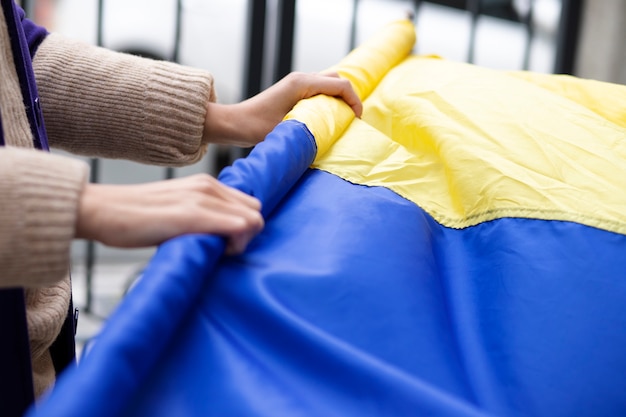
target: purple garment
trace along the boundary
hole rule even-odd
[[[32,58],[41,43],[48,33],[45,28],[38,26],[25,17],[25,12],[12,0],[0,0],[5,17],[11,43],[12,52],[20,84],[28,119],[33,136],[35,147],[41,149],[48,150],[49,147],[34,74],[32,64]],[[2,130],[0,130],[0,144],[4,145],[4,140]],[[0,128],[2,123],[0,119]]]

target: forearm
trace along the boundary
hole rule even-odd
[[[74,235],[80,196],[88,175],[87,165],[80,161],[39,151],[10,148],[0,148],[0,230],[0,287],[22,286],[26,287],[48,285],[63,278],[69,266],[70,245]]]
[[[226,105],[215,103],[209,103],[205,122],[204,137],[204,142],[243,146],[252,146],[263,140],[268,133],[278,124],[299,100],[305,99],[319,94],[323,94],[340,98],[349,106],[358,118],[362,112],[362,103],[348,80],[342,79],[335,73],[311,74],[293,72],[288,75],[267,89],[251,98],[236,104]]]
[[[202,136],[208,102],[215,101],[212,76],[207,72],[170,63],[145,59],[118,53],[71,40],[52,34],[40,46],[33,61],[46,125],[51,145],[81,155],[128,159],[151,164],[181,166],[200,160],[207,148]]]

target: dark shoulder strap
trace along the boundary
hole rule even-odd
[[[20,287],[16,289],[0,289],[0,415],[8,417],[21,417],[34,400],[31,355],[27,325],[24,292]]]
[[[75,339],[77,315],[77,310],[74,309],[72,297],[70,299],[69,308],[67,316],[60,332],[56,339],[49,349],[57,376],[68,366],[75,363]]]

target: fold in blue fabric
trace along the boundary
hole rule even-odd
[[[356,185],[324,171],[308,169],[305,155],[315,154],[306,130],[296,123],[279,127],[278,136],[224,173],[221,178],[268,202],[266,227],[242,256],[220,257],[223,244],[217,237],[189,236],[166,243],[153,258],[139,283],[122,303],[81,365],[64,375],[53,392],[31,415],[37,416],[413,416],[585,416],[626,414],[626,397],[622,394],[626,381],[626,278],[625,236],[569,222],[503,218],[460,230],[443,227],[422,209],[385,188]]]
[[[153,367],[158,366],[165,348],[197,300],[203,285],[209,277],[225,248],[223,239],[216,236],[191,235],[173,239],[163,244],[146,268],[141,279],[108,320],[97,341],[78,367],[67,370],[45,402],[30,411],[32,416],[113,416],[122,412]],[[305,125],[296,121],[287,121],[280,124],[244,159],[237,160],[233,165],[222,170],[218,179],[224,183],[256,197],[261,201],[264,215],[268,214],[298,180],[312,162],[316,153],[315,141]]]

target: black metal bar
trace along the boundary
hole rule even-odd
[[[580,27],[584,0],[562,0],[562,6],[557,43],[554,73],[574,75],[575,69],[575,63],[579,40]]]
[[[523,70],[529,70],[530,66],[530,61],[532,48],[532,44],[534,37],[534,27],[533,23],[534,13],[534,0],[531,0],[529,6],[528,12],[524,18],[523,21],[526,31],[526,42],[522,66]]]
[[[479,0],[482,4],[481,15],[489,16],[511,21],[519,22],[518,16],[514,11],[512,5],[512,0]],[[471,9],[469,4],[474,0],[422,0],[425,2],[439,5],[466,11]]]
[[[173,179],[175,176],[175,168],[171,167],[166,167],[164,170],[164,178],[167,179]]]
[[[248,18],[249,24],[248,39],[248,43],[247,47],[248,51],[246,64],[247,68],[247,73],[245,81],[245,98],[249,98],[259,93],[262,89],[262,79],[265,43],[266,15],[266,8],[267,4],[266,0],[248,0],[248,6],[249,11]]]
[[[248,34],[246,64],[245,62],[246,72],[244,86],[243,99],[247,99],[261,92],[263,88],[263,80],[265,57],[267,2],[266,0],[248,0]],[[215,164],[215,168],[217,172],[229,165],[235,160],[239,158],[244,157],[250,152],[251,148],[229,147],[231,148],[218,148]]]
[[[423,0],[413,0],[413,20],[416,24],[417,23],[418,15],[423,2]]]
[[[174,42],[171,58],[169,59],[173,62],[178,63],[180,62],[180,49],[182,34],[182,11],[183,9],[182,0],[177,0],[176,5],[175,21]],[[166,167],[164,170],[164,179],[171,179],[175,177],[175,168],[171,167]]]
[[[293,50],[293,46],[295,31],[295,22],[296,0],[281,0],[279,6],[278,17],[279,31],[278,36],[277,59],[276,71],[274,75],[274,81],[278,81],[292,71]]]
[[[32,1],[30,0],[23,0],[20,2],[20,5],[25,12],[27,17],[30,18],[32,18]]]
[[[481,0],[467,0],[467,9],[471,14],[471,23],[467,57],[467,63],[474,63],[475,53],[476,35],[479,17],[482,11]]]
[[[96,243],[92,240],[88,240],[86,243],[85,266],[86,293],[86,297],[84,309],[86,313],[93,313],[93,282],[94,268],[96,261]],[[97,183],[99,180],[99,173],[100,161],[96,158],[92,158],[90,161],[90,183]]]
[[[357,37],[357,32],[358,24],[357,24],[359,4],[359,0],[353,0],[352,16],[351,23],[350,41],[349,48],[350,51],[356,47]]]
[[[94,268],[96,261],[96,245],[94,241],[88,240],[86,243],[85,266],[86,296],[84,309],[86,313],[93,313],[93,280]],[[103,26],[104,20],[104,0],[98,0],[96,38],[96,42],[98,46],[104,46],[104,30]],[[92,158],[90,161],[90,182],[95,183],[99,182],[100,161],[96,158]]]
[[[104,46],[104,30],[103,26],[104,20],[104,0],[98,0],[97,19],[97,37],[96,42],[98,46]]]
[[[178,63],[180,62],[180,48],[182,32],[182,11],[183,7],[182,4],[182,0],[177,0],[176,5],[175,23],[174,42],[171,58],[171,61]]]

